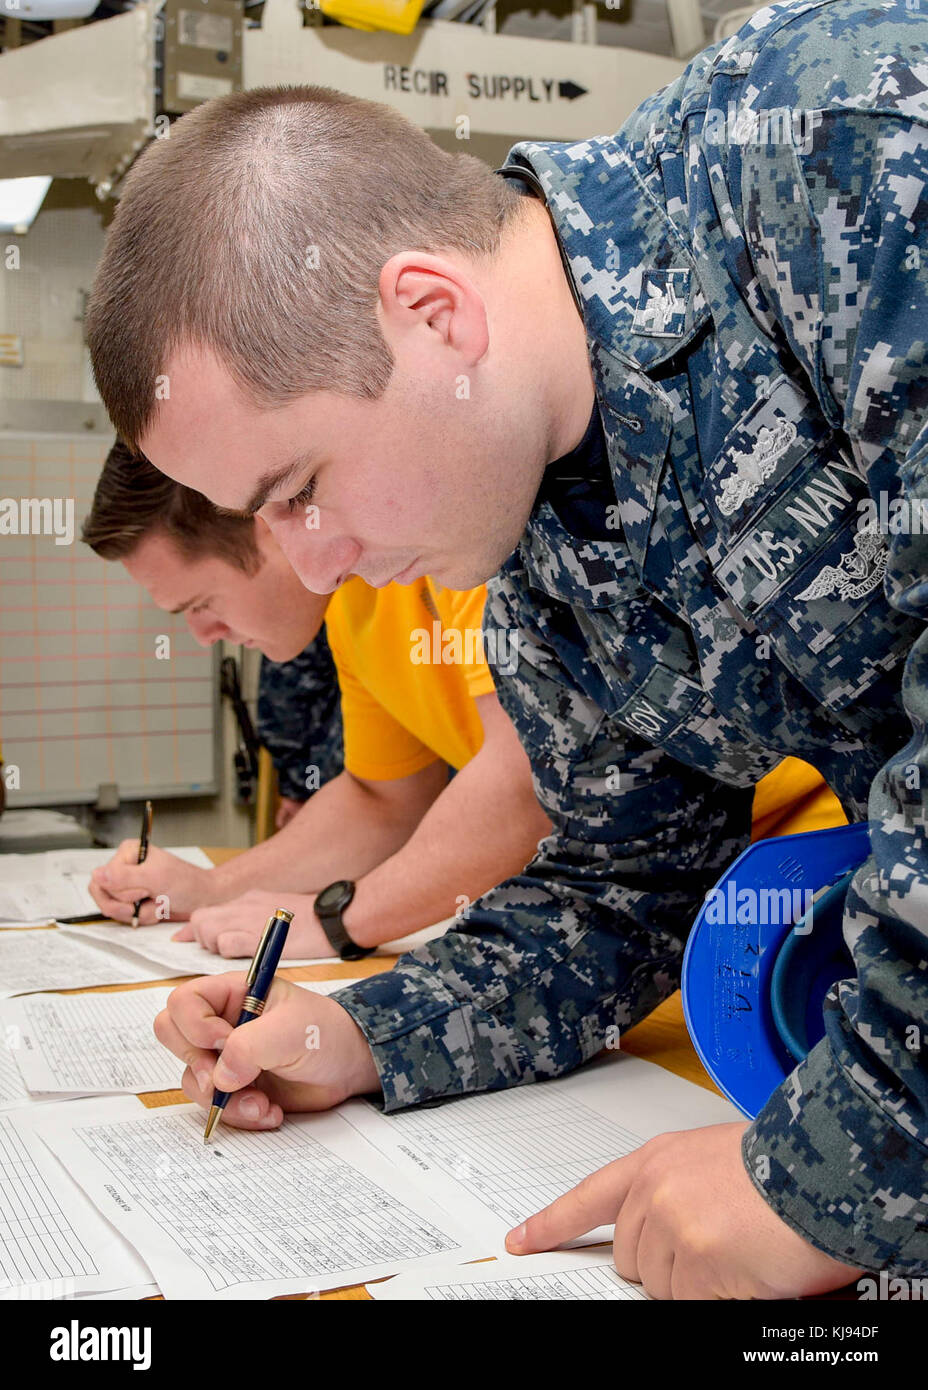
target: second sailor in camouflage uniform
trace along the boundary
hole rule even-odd
[[[303,652],[291,661],[277,663],[262,658],[258,702],[258,733],[261,743],[269,750],[277,772],[280,795],[295,801],[306,801],[313,792],[339,774],[343,768],[343,741],[339,685],[324,627]]]

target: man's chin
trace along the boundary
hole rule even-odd
[[[428,575],[441,587],[456,591],[464,591],[476,588],[485,583],[497,573],[506,557],[505,555],[496,564],[492,558],[473,558],[450,563],[430,570]]]
[[[298,658],[310,643],[308,642],[303,645],[294,648],[291,644],[285,647],[276,645],[264,646],[256,643],[264,658],[273,664],[283,664]]]

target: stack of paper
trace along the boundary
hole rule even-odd
[[[320,1291],[395,1274],[405,1278],[371,1291],[379,1298],[636,1298],[642,1292],[616,1277],[608,1251],[576,1249],[522,1260],[504,1255],[505,1232],[596,1168],[662,1131],[728,1121],[738,1114],[729,1103],[646,1062],[616,1053],[569,1077],[390,1116],[357,1099],[329,1112],[287,1115],[280,1130],[249,1132],[221,1124],[209,1146],[202,1144],[203,1112],[190,1105],[146,1110],[132,1097],[74,1101],[14,1111],[6,1120],[30,1153],[40,1137],[60,1162],[54,1196],[64,1206],[65,1167],[100,1213],[130,1243],[167,1297],[266,1298],[282,1293]],[[457,1267],[488,1254],[500,1257],[497,1265]],[[586,1245],[612,1233],[600,1230],[582,1238]]]
[[[112,1228],[29,1127],[24,1117],[38,1111],[15,1111],[0,1117],[0,1298],[66,1297],[154,1283],[150,1272],[132,1245]],[[59,1107],[39,1107],[48,1113]]]
[[[638,1299],[644,1295],[616,1275],[608,1250],[580,1248],[519,1260],[504,1254],[505,1233],[598,1168],[659,1133],[740,1118],[729,1103],[648,1063],[614,1052],[566,1078],[388,1115],[358,1098],[325,1113],[288,1114],[279,1130],[248,1132],[221,1123],[209,1146],[202,1144],[204,1112],[187,1104],[145,1109],[134,1093],[175,1089],[184,1065],[154,1039],[153,1023],[171,993],[166,987],[66,997],[36,991],[246,969],[248,960],[233,961],[171,939],[176,922],[138,929],[102,924],[0,933],[0,1180],[0,1297],[144,1297],[161,1288],[167,1297],[261,1298],[387,1279],[372,1289],[375,1299]],[[35,882],[62,904],[65,890],[91,869],[86,850],[43,856],[10,856],[7,909],[36,909]],[[331,994],[354,980],[304,983],[303,988]],[[574,1242],[582,1248],[611,1235],[602,1227]],[[466,1266],[468,1261],[496,1255],[497,1263]],[[444,922],[418,937],[422,941],[446,928]],[[91,852],[103,863],[110,851]]]
[[[482,1253],[462,1222],[437,1206],[360,1138],[337,1112],[291,1116],[279,1131],[253,1132],[220,1127],[209,1146],[203,1146],[203,1112],[191,1105],[144,1111],[133,1098],[73,1102],[16,1114],[24,1133],[33,1128],[71,1172],[100,1211],[141,1252],[167,1297],[265,1298],[284,1293],[319,1291],[399,1272],[435,1258],[469,1260]]]

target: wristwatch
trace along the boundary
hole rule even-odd
[[[358,960],[372,953],[375,947],[365,948],[354,942],[349,935],[342,921],[342,913],[350,905],[355,893],[355,882],[347,880],[338,880],[327,886],[315,898],[314,909],[329,942],[343,960]]]

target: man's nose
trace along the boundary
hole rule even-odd
[[[361,545],[344,535],[339,536],[326,529],[308,529],[302,515],[290,515],[283,506],[279,511],[273,504],[260,513],[297,576],[308,590],[320,594],[330,593],[338,586],[340,579],[348,574],[356,565],[361,553]]]
[[[229,630],[226,625],[212,615],[204,615],[186,614],[186,619],[188,628],[195,641],[201,646],[210,647],[220,640]]]

